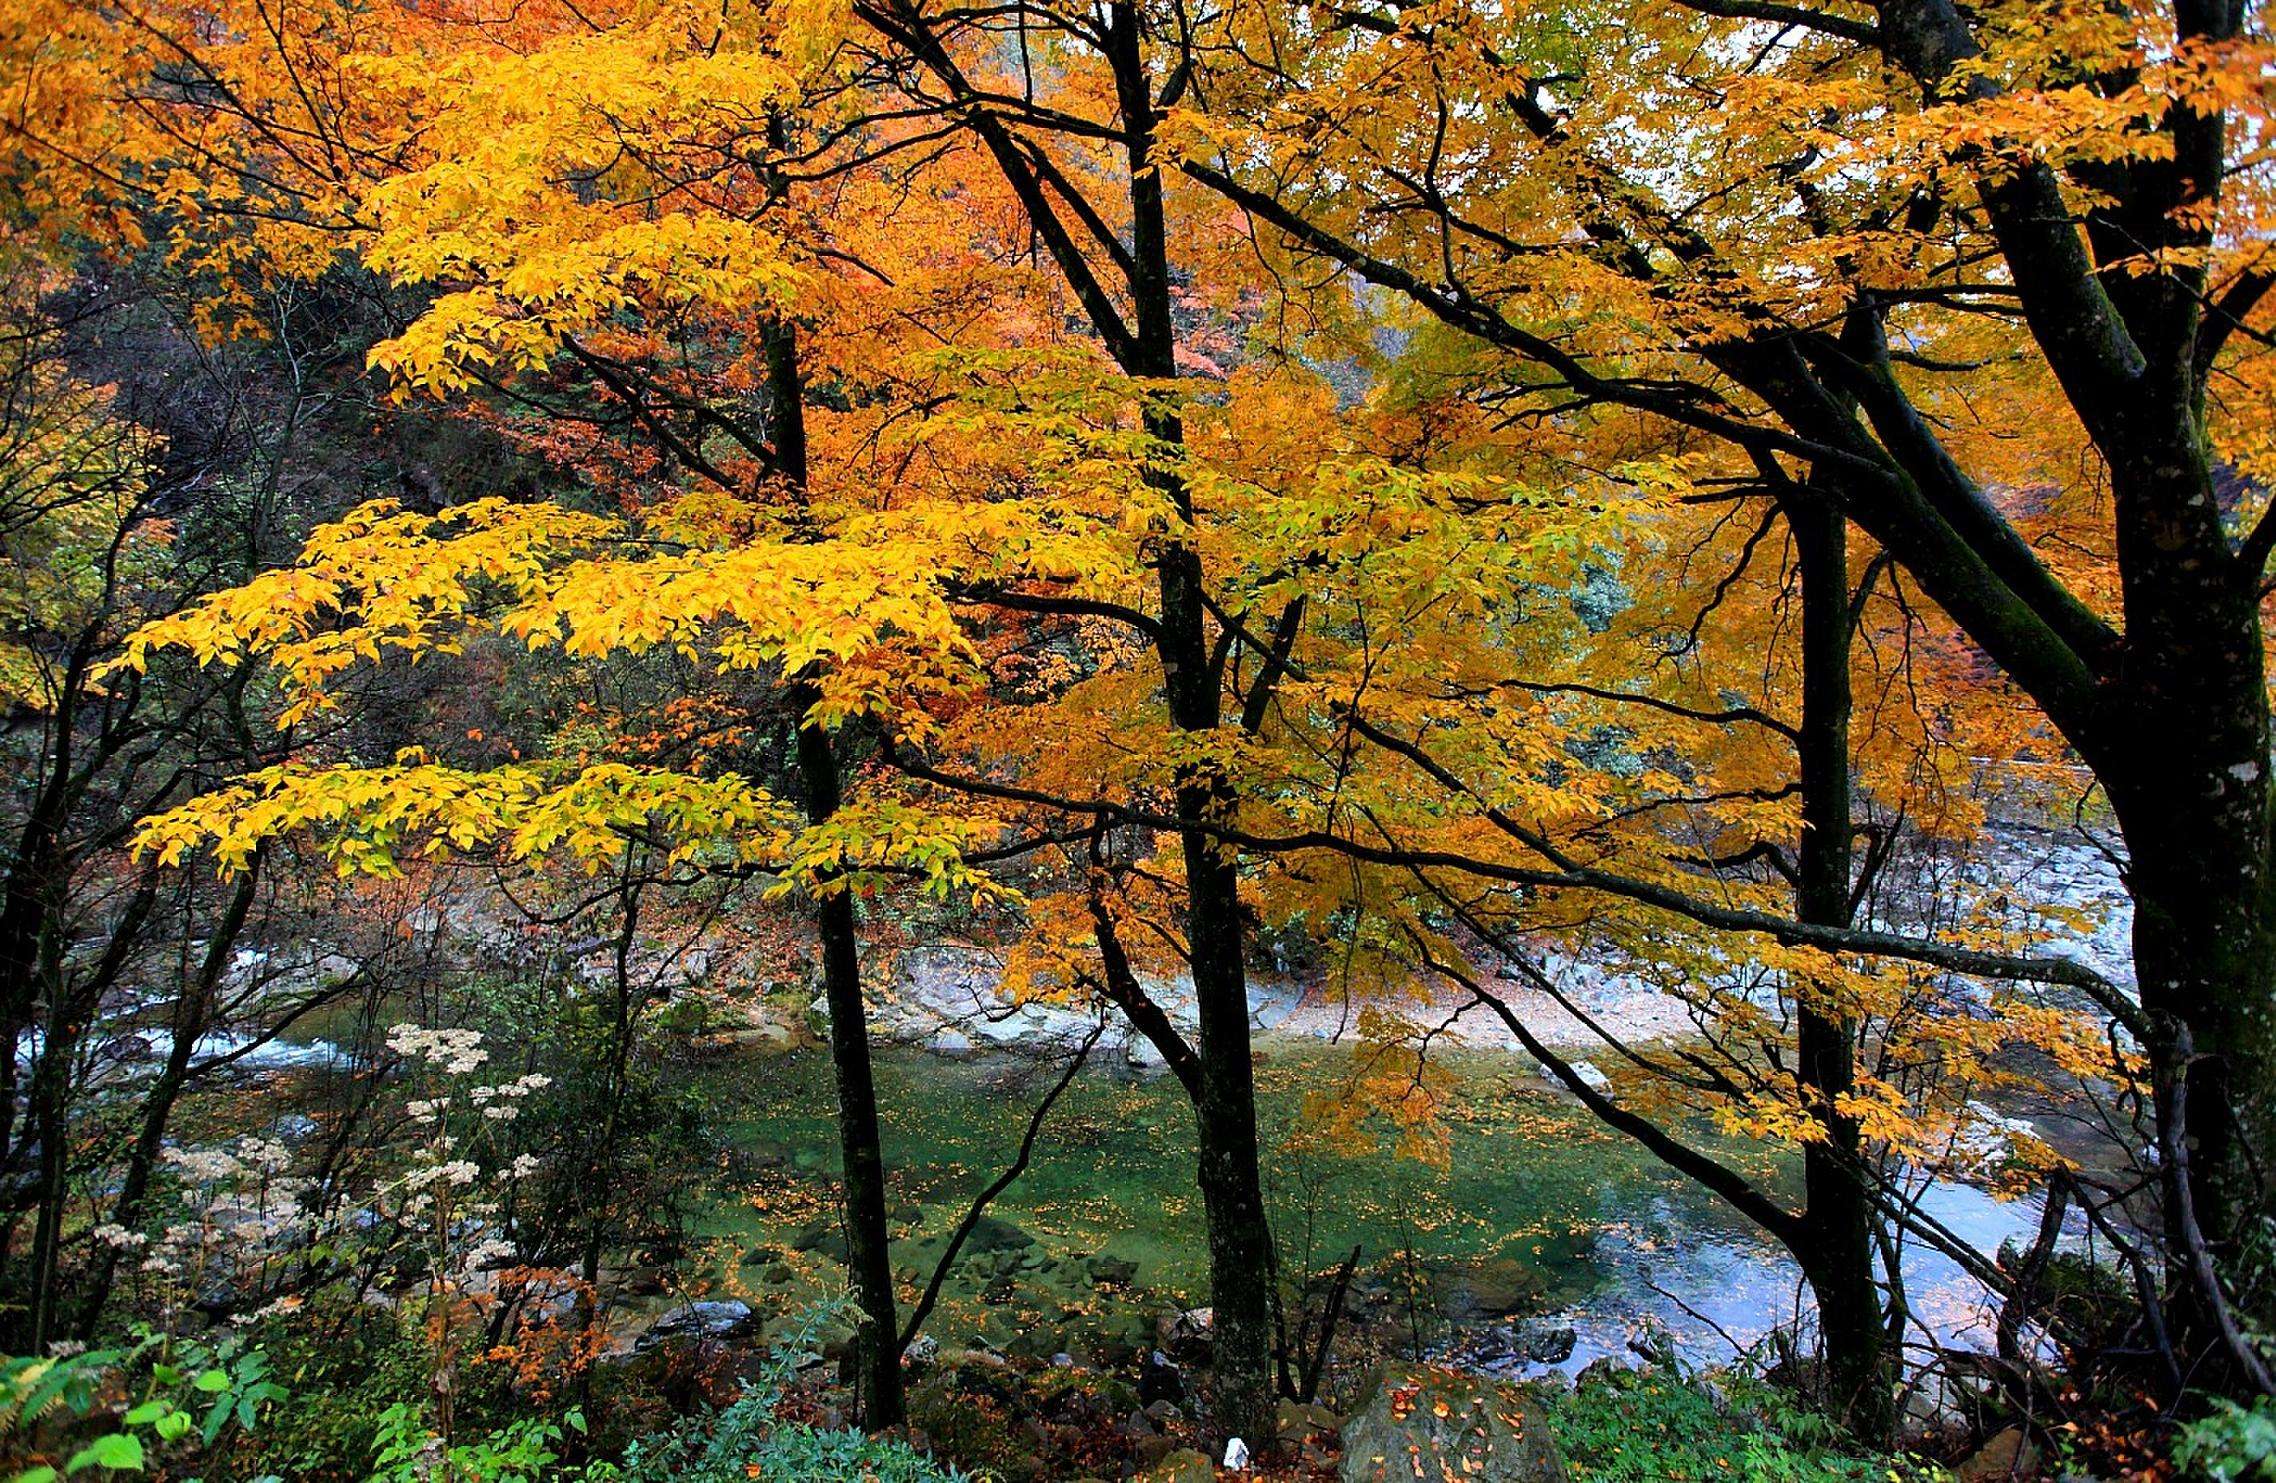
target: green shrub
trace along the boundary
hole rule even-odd
[[[48,1483],[65,1476],[144,1471],[160,1454],[210,1453],[227,1433],[250,1433],[267,1407],[287,1394],[272,1378],[268,1358],[258,1347],[171,1340],[151,1334],[129,1348],[94,1350],[68,1355],[0,1359],[0,1461],[12,1483]]]
[[[820,1429],[778,1418],[784,1390],[801,1365],[816,1357],[817,1338],[852,1306],[843,1297],[806,1311],[775,1346],[764,1369],[738,1400],[710,1415],[693,1418],[631,1444],[621,1465],[595,1465],[585,1476],[594,1483],[840,1483],[959,1483],[967,1476],[941,1466],[906,1443],[845,1429]]]
[[[1942,1471],[1906,1460],[1849,1451],[1832,1423],[1753,1377],[1733,1372],[1696,1380],[1664,1369],[1598,1371],[1550,1407],[1550,1424],[1576,1483],[1682,1483],[1686,1480],[1744,1480],[1749,1483],[1908,1483],[1942,1477]]]
[[[2173,1453],[2185,1476],[2206,1478],[2213,1483],[2269,1483],[2276,1478],[2276,1402],[2263,1397],[2248,1407],[2226,1400],[2215,1400],[2213,1412],[2183,1428]]]

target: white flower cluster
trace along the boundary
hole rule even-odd
[[[511,1083],[492,1086],[476,1086],[470,1090],[469,1097],[488,1120],[504,1122],[514,1120],[519,1114],[518,1101],[551,1084],[551,1078],[541,1074],[528,1074]]]
[[[290,1153],[282,1143],[274,1140],[249,1136],[240,1140],[236,1157],[247,1170],[267,1175],[281,1174],[290,1165]]]
[[[553,1084],[548,1076],[533,1073],[499,1083],[461,1081],[490,1059],[479,1032],[398,1024],[387,1033],[388,1046],[420,1070],[452,1079],[420,1087],[427,1094],[405,1102],[406,1115],[427,1129],[422,1145],[413,1151],[408,1170],[379,1193],[379,1207],[420,1232],[434,1282],[462,1290],[485,1270],[504,1264],[518,1253],[501,1222],[494,1183],[533,1175],[541,1166],[538,1157],[524,1152],[506,1160],[510,1129],[529,1097]]]
[[[459,1187],[471,1186],[479,1176],[479,1167],[472,1161],[460,1159],[416,1167],[405,1176],[403,1184],[406,1189],[419,1190],[439,1183]]]
[[[425,1060],[451,1075],[471,1074],[489,1059],[489,1052],[481,1047],[482,1035],[476,1030],[429,1028],[402,1022],[390,1028],[387,1038],[388,1047],[403,1057]]]
[[[230,1153],[219,1148],[184,1149],[170,1148],[163,1154],[164,1160],[187,1182],[212,1183],[239,1178],[249,1172],[247,1166]]]
[[[141,1273],[208,1286],[213,1283],[258,1284],[266,1264],[304,1245],[314,1231],[315,1219],[309,1208],[312,1181],[287,1176],[290,1152],[278,1141],[248,1136],[231,1148],[169,1148],[164,1160],[183,1182],[184,1218],[166,1228],[156,1240],[111,1223],[95,1228],[96,1239],[122,1252],[142,1251]]]

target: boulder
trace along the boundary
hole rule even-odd
[[[1213,1328],[1213,1308],[1201,1307],[1162,1314],[1156,1325],[1156,1345],[1173,1359],[1182,1362],[1198,1362],[1208,1359]]]
[[[1459,1478],[1484,1483],[1565,1483],[1566,1473],[1538,1402],[1525,1387],[1435,1366],[1386,1365],[1343,1429],[1342,1483],[1386,1483],[1417,1478]]]
[[[1206,1454],[1190,1448],[1171,1450],[1140,1476],[1144,1483],[1214,1483],[1218,1475],[1215,1466]]]
[[[1187,1393],[1182,1371],[1159,1350],[1154,1350],[1141,1366],[1137,1384],[1137,1394],[1142,1405],[1163,1402],[1179,1404],[1185,1400]]]
[[[1276,1431],[1280,1440],[1287,1444],[1298,1444],[1315,1437],[1333,1436],[1340,1430],[1340,1423],[1333,1413],[1322,1405],[1283,1400],[1278,1407]]]
[[[692,1301],[666,1311],[637,1340],[635,1349],[644,1351],[665,1343],[689,1340],[725,1340],[747,1332],[753,1327],[753,1314],[749,1305],[737,1299]]]
[[[1959,1483],[2015,1483],[2038,1478],[2041,1474],[2041,1453],[2021,1427],[2011,1426],[1993,1436],[1984,1447],[1961,1464],[1958,1470]]]
[[[727,1042],[735,1051],[757,1055],[772,1055],[795,1048],[799,1043],[799,1037],[790,1026],[777,1022],[769,1021],[739,1028],[728,1033]]]
[[[633,1297],[652,1297],[662,1295],[668,1288],[665,1271],[652,1267],[633,1268],[620,1275],[615,1285],[620,1294]]]
[[[1036,1244],[1035,1237],[1014,1223],[991,1214],[983,1214],[975,1224],[963,1248],[963,1256],[985,1255],[1024,1250]]]
[[[1562,1364],[1571,1357],[1577,1346],[1577,1332],[1572,1324],[1535,1320],[1519,1325],[1512,1338],[1514,1355],[1528,1362],[1549,1365]]]

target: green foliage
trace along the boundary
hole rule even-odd
[[[777,1345],[760,1375],[738,1400],[707,1417],[695,1418],[630,1446],[620,1467],[595,1467],[586,1474],[595,1483],[745,1483],[752,1478],[780,1483],[956,1483],[968,1476],[941,1466],[906,1443],[843,1429],[822,1429],[778,1418],[784,1388],[799,1366],[813,1358],[821,1332],[851,1309],[843,1297],[807,1309]]]
[[[0,1450],[23,1459],[50,1458],[12,1476],[11,1483],[46,1483],[64,1476],[144,1472],[156,1454],[195,1436],[195,1447],[211,1450],[232,1427],[251,1433],[265,1408],[285,1398],[288,1392],[272,1378],[267,1356],[260,1349],[173,1342],[154,1334],[127,1348],[91,1350],[72,1355],[10,1358],[0,1362]]]
[[[1678,1483],[1682,1480],[1744,1479],[1760,1483],[1924,1483],[1945,1476],[1941,1470],[1879,1455],[1861,1455],[1843,1448],[1835,1425],[1758,1380],[1735,1372],[1716,1376],[1713,1385],[1658,1369],[1594,1374],[1550,1410],[1551,1425],[1576,1483]]]
[[[554,1447],[564,1438],[563,1426],[546,1418],[528,1417],[473,1440],[448,1445],[427,1428],[423,1407],[399,1401],[380,1415],[371,1483],[425,1483],[439,1474],[458,1483],[537,1483],[561,1457]],[[572,1409],[565,1419],[582,1431],[582,1413]]]
[[[291,1403],[275,1408],[261,1434],[258,1462],[265,1471],[290,1479],[362,1477],[377,1450],[380,1419],[395,1402],[422,1395],[432,1379],[429,1360],[417,1327],[400,1312],[323,1295],[323,1299],[263,1328],[264,1345],[277,1368],[293,1378]],[[470,1431],[485,1429],[508,1402],[496,1397],[502,1374],[486,1367],[469,1367],[458,1375],[460,1413]]]
[[[868,1436],[850,1429],[824,1429],[776,1420],[773,1399],[755,1394],[740,1399],[707,1418],[634,1445],[621,1468],[588,1470],[587,1478],[610,1483],[744,1483],[752,1478],[774,1483],[949,1483],[967,1476],[940,1465],[904,1442]]]
[[[2276,1478],[2276,1402],[2263,1397],[2248,1407],[2224,1399],[2214,1400],[2212,1413],[2184,1427],[2174,1449],[2173,1458],[2186,1476],[2206,1478],[2214,1483],[2265,1483]]]

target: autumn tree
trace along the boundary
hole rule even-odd
[[[2264,235],[2256,137],[2262,40],[2246,7],[1956,7],[1893,2],[1865,8],[1703,3],[1659,12],[1648,27],[1596,11],[1503,17],[1423,7],[1246,13],[1208,106],[1189,109],[1182,167],[1241,206],[1286,249],[1387,290],[1500,360],[1509,391],[1549,416],[1615,409],[1726,447],[1853,521],[2037,704],[2052,732],[2092,768],[2127,841],[2142,1041],[2156,1069],[2163,1216],[2193,1335],[2241,1376],[2266,1378],[2228,1313],[2266,1301],[2258,1264],[2270,1194],[2249,1150],[2267,1144],[2271,1069],[2269,729],[2262,614],[2271,539],[2257,483]]]
[[[1616,13],[1095,6],[406,7],[275,12],[251,0],[223,11],[60,7],[71,88],[35,65],[25,141],[86,221],[124,201],[223,286],[361,267],[389,279],[405,319],[371,356],[388,387],[443,398],[568,476],[566,499],[378,502],[322,527],[296,559],[143,631],[115,676],[178,661],[262,675],[288,728],[336,716],[374,669],[477,649],[582,664],[667,658],[764,714],[785,764],[548,744],[512,761],[454,741],[388,761],[344,736],[318,767],[267,770],[144,824],[140,845],[168,864],[208,849],[233,869],[290,836],[363,873],[429,850],[608,868],[633,843],[682,876],[762,877],[812,908],[833,1024],[864,1397],[875,1424],[897,1415],[898,1351],[853,901],[913,883],[1014,908],[1013,989],[1111,1004],[1156,1045],[1192,1100],[1210,1242],[1220,1430],[1270,1437],[1275,1266],[1259,1168],[1248,961],[1259,924],[1337,943],[1352,982],[1394,1001],[1413,978],[1523,962],[1542,933],[1689,980],[1710,1048],[1633,1055],[1680,1108],[1801,1149],[1807,1198],[1781,1206],[1535,1047],[1580,1096],[1778,1234],[1817,1289],[1839,1410],[1882,1430],[1891,1350],[1885,1163],[1963,1120],[1905,1078],[2024,1045],[2082,1076],[2123,1076],[2125,1058],[2081,1050],[2079,1005],[2021,998],[1988,1029],[1940,994],[1955,976],[2065,989],[2151,1046],[2172,1116],[2191,1108],[2214,1256],[2240,1251],[2240,1090],[2179,1031],[2252,1055],[2211,985],[2253,970],[2154,928],[2219,896],[2141,869],[2147,1022],[2093,969],[2030,952],[2004,922],[1943,934],[1866,900],[1916,781],[1888,755],[1959,752],[1923,718],[1854,725],[1853,682],[1914,675],[1854,639],[1944,637],[1902,606],[1922,593],[1994,657],[2101,774],[2140,861],[2180,816],[2152,786],[2138,724],[2189,656],[2134,659],[2089,607],[2108,598],[2090,503],[2057,470],[2109,467],[2140,420],[2052,417],[2081,396],[2044,273],[2069,273],[2130,337],[2164,325],[2139,284],[2187,280],[2227,228],[2136,273],[2061,265],[2035,206],[2000,207],[2011,174],[2109,172],[2148,191],[2191,64],[2164,58],[2060,90],[2029,26],[1995,18],[1962,100],[1890,82],[1896,23],[1721,3],[1632,26]],[[1624,560],[1715,656],[1662,673],[1657,633],[1582,621],[1588,587]],[[2205,329],[2189,350],[2250,384],[2251,345]],[[1184,972],[1199,1012],[1190,1044],[1157,989]],[[2175,498],[2139,457],[2116,501]],[[1763,588],[1749,560],[1774,529],[1793,552]],[[1687,546],[1739,573],[1703,593]],[[1963,707],[1997,690],[1950,668]],[[2092,26],[2064,46],[2136,47]],[[2169,1138],[2169,1196],[2191,1185]]]
[[[82,374],[54,301],[81,288],[50,246],[17,232],[4,243],[6,351],[0,362],[0,589],[7,629],[0,659],[11,717],[8,743],[24,781],[7,806],[8,862],[0,899],[0,1031],[10,1048],[0,1079],[0,1165],[8,1176],[0,1249],[26,1308],[8,1317],[19,1344],[79,1336],[95,1321],[106,1286],[98,1258],[91,1282],[76,1280],[71,1211],[99,1170],[117,1179],[112,1207],[131,1215],[144,1201],[173,1110],[186,1090],[216,1069],[195,1047],[244,1002],[219,980],[248,933],[247,914],[262,884],[256,871],[217,897],[200,882],[169,881],[132,862],[127,849],[138,820],[285,749],[243,727],[239,685],[118,678],[110,671],[133,627],[192,598],[215,580],[214,549],[240,550],[242,511],[223,498],[208,512],[180,507],[208,472],[197,460],[177,457],[136,414],[163,411]],[[128,1108],[103,1088],[119,1033],[152,1029],[168,1039],[147,1093]],[[213,925],[195,959],[167,950],[167,930],[192,913],[210,913]],[[154,1015],[141,996],[160,984],[172,989],[163,1014]]]

